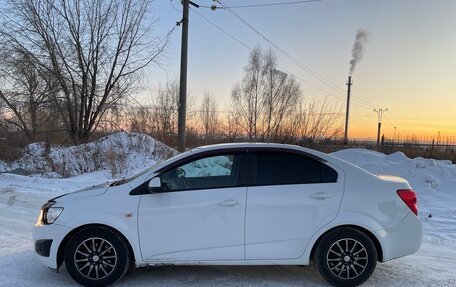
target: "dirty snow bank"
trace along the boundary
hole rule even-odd
[[[115,178],[132,175],[145,168],[176,154],[175,150],[147,135],[136,133],[120,132],[102,138],[94,142],[89,143],[76,146],[64,147],[53,147],[49,155],[45,154],[45,147],[43,143],[34,143],[27,146],[23,152],[21,158],[10,164],[0,161],[0,172],[19,168],[46,177],[69,177],[99,171],[103,171],[106,176],[110,178]]]

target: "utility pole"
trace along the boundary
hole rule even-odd
[[[344,140],[344,144],[348,144],[348,131],[349,115],[350,97],[350,93],[352,83],[351,80],[351,76],[349,76],[348,78],[347,87],[348,85],[347,94],[347,101],[346,110],[345,127]]]
[[[189,4],[199,9],[199,5],[191,1],[187,0],[181,0],[183,6],[182,29],[181,54],[180,79],[179,101],[178,112],[178,137],[177,148],[179,152],[185,151],[186,141],[185,143],[186,131],[186,107],[187,85],[187,74],[188,52],[188,38],[189,16]]]
[[[381,108],[372,110],[378,114],[378,125],[377,142],[377,148],[379,148],[380,144],[380,137],[381,129],[382,117],[383,113],[388,111],[388,109],[386,108],[383,109]]]
[[[189,0],[182,0],[183,9],[182,26],[181,54],[180,77],[179,103],[178,110],[178,137],[177,148],[179,152],[185,151],[186,122],[186,107],[187,85],[187,74],[188,52],[188,35],[189,13]]]

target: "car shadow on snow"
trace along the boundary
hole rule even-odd
[[[237,286],[247,286],[251,287],[258,286],[284,287],[297,286],[330,286],[322,278],[314,266],[157,266],[139,268],[130,270],[124,278],[114,286],[152,286],[156,287],[173,286],[196,286],[201,287],[224,286],[228,287]],[[79,286],[69,275],[64,264],[60,269],[59,274],[43,266],[36,260],[33,249],[19,250],[12,253],[6,252],[0,255],[0,286],[63,286]],[[432,268],[426,273],[420,261],[424,260],[417,255],[413,255],[408,257],[377,265],[377,269],[372,276],[363,286],[434,286],[451,287],[456,286],[456,279],[444,276]],[[425,259],[430,256],[426,253]],[[433,266],[437,268],[442,266]]]
[[[147,282],[153,282],[155,286],[328,286],[326,282],[322,279],[315,268],[311,266],[156,266],[152,267],[145,267],[132,270],[121,281],[118,286],[135,286]]]
[[[114,286],[152,286],[156,287],[171,286],[196,286],[200,287],[211,286],[247,286],[251,287],[256,286],[286,287],[293,286],[329,286],[320,276],[317,270],[312,266],[203,266],[155,266],[132,269]],[[44,286],[48,287],[59,286],[63,287],[72,286],[80,286],[69,276],[64,263],[58,273],[42,266],[36,259],[32,249],[0,255],[0,273],[0,286],[34,286],[39,287]]]

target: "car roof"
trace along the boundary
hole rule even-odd
[[[196,147],[193,149],[198,151],[203,150],[215,150],[220,149],[243,148],[274,148],[287,150],[292,149],[305,150],[311,152],[315,152],[317,151],[311,149],[302,147],[300,146],[288,144],[273,143],[255,142],[243,142],[241,143],[226,143],[207,145]]]
[[[208,145],[197,147],[191,150],[190,152],[202,153],[206,152],[222,150],[247,149],[260,150],[264,150],[271,151],[269,150],[282,151],[292,151],[301,153],[322,161],[328,161],[328,155],[324,153],[311,149],[295,145],[288,144],[272,143],[246,142],[243,143],[228,143]]]
[[[327,162],[331,156],[315,150],[294,145],[273,143],[258,143],[230,143],[216,144],[197,147],[182,153],[173,158],[173,160],[166,165],[159,168],[154,172],[161,172],[187,161],[207,156],[216,155],[220,155],[220,151],[234,152],[250,150],[258,151],[275,152],[280,151],[300,154],[321,162]]]

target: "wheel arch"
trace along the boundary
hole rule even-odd
[[[70,231],[64,238],[60,243],[59,247],[58,248],[56,260],[57,260],[57,269],[58,271],[64,261],[64,253],[69,241],[73,236],[74,235],[81,230],[88,227],[103,227],[108,228],[112,230],[124,239],[126,244],[127,244],[131,257],[132,263],[134,263],[135,262],[137,257],[132,246],[127,237],[122,234],[119,230],[111,226],[105,224],[93,223],[91,224],[85,224],[77,227]]]
[[[359,230],[360,231],[367,235],[373,242],[375,246],[377,254],[377,257],[379,262],[383,262],[383,249],[381,244],[378,238],[369,230],[365,228],[358,225],[350,224],[343,224],[345,225],[341,225],[335,226],[327,230],[319,236],[317,240],[314,243],[311,250],[309,258],[313,258],[317,247],[323,238],[329,233],[337,229],[341,228],[348,227]]]

